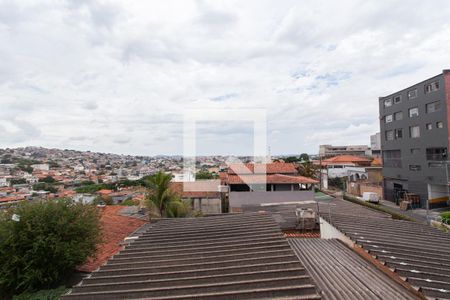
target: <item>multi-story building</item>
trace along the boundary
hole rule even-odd
[[[341,155],[347,155],[366,156],[370,156],[371,154],[370,148],[366,145],[352,145],[342,146],[324,145],[320,145],[319,148],[319,155],[322,157],[329,157]]]
[[[447,153],[449,145],[450,83],[450,70],[445,70],[440,74],[433,77],[384,97],[379,97],[380,124],[385,198],[392,201],[397,201],[404,191],[420,195],[420,203],[422,207],[447,204],[448,200],[448,188]]]
[[[370,140],[371,146],[370,146],[373,158],[374,157],[380,157],[381,155],[381,136],[380,132],[370,136]]]

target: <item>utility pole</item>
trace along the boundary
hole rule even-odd
[[[320,189],[322,192],[322,157],[319,151],[319,173],[320,171],[319,178]]]

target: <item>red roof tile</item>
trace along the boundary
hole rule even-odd
[[[89,258],[87,262],[81,266],[77,268],[79,271],[88,272],[92,272],[102,265],[111,257],[119,251],[122,247],[119,243],[123,242],[123,239],[132,233],[138,228],[147,222],[145,221],[134,218],[118,215],[119,211],[125,207],[123,206],[105,206],[102,212],[101,221],[102,227],[103,243],[98,247],[95,259]]]
[[[340,155],[323,160],[322,163],[323,165],[342,164],[370,164],[371,160],[367,158],[357,156],[347,155]]]
[[[228,174],[265,174],[263,173],[270,174],[294,174],[298,172],[294,163],[287,163],[275,162],[277,163],[259,164],[255,164],[251,163],[245,164],[233,164],[229,166],[228,170]]]
[[[281,174],[263,175],[233,175],[229,174],[227,180],[227,184],[235,184],[252,183],[257,184],[257,183],[280,184],[294,184],[298,183],[307,184],[315,184],[319,182],[311,178],[300,176],[290,176]],[[243,180],[245,177],[245,181]]]
[[[381,158],[376,158],[371,162],[371,166],[382,166],[382,162]]]
[[[186,198],[219,198],[220,194],[218,190],[220,184],[220,180],[198,180],[200,181],[188,182],[170,182],[170,189],[181,197]]]
[[[102,189],[96,192],[101,195],[108,195],[112,193],[113,193],[113,191],[108,189]]]

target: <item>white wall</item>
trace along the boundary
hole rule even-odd
[[[439,198],[448,196],[448,187],[444,185],[436,185],[428,184],[428,198],[431,199]]]
[[[230,208],[237,208],[243,205],[257,205],[265,203],[294,202],[309,200],[314,200],[314,191],[285,191],[263,192],[229,192],[229,202]]]
[[[338,230],[332,225],[322,218],[319,219],[320,223],[320,228],[321,238],[324,239],[338,239],[342,241],[346,244],[351,247],[354,245],[353,241]]]

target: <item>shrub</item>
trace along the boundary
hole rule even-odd
[[[139,204],[139,201],[134,200],[130,198],[130,199],[125,200],[121,203],[120,204],[120,205],[127,206],[135,206]]]
[[[450,224],[450,211],[445,211],[447,212],[442,212],[440,215],[442,219],[442,222],[446,224]]]
[[[76,204],[66,199],[58,199],[44,202],[26,202],[13,209],[0,214],[0,298],[6,298],[14,294],[57,287],[71,272],[76,266],[82,264],[86,258],[95,254],[96,246],[100,241],[100,228],[99,215],[95,206],[90,205]],[[13,218],[14,214],[21,219]]]
[[[351,196],[345,195],[343,199],[363,206],[382,212],[386,213],[391,215],[393,219],[410,221],[412,222],[416,222],[416,220],[412,218],[397,212],[393,211],[387,207],[377,204],[370,203]]]
[[[54,289],[46,290],[42,290],[32,293],[28,292],[15,296],[14,296],[12,300],[57,300],[61,297],[60,296],[67,292],[68,289],[64,286],[60,286],[60,287]]]

